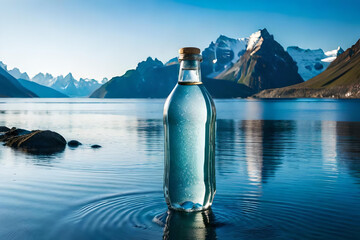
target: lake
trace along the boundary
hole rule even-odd
[[[48,129],[58,132],[68,140],[76,139],[84,144],[76,149],[67,147],[63,152],[48,156],[31,155],[0,145],[0,239],[205,239],[360,239],[360,100],[323,100],[303,99],[285,100],[216,100],[217,116],[216,143],[216,171],[217,191],[212,209],[208,211],[188,214],[167,211],[162,189],[163,179],[163,130],[162,115],[164,99],[0,99],[0,125],[30,129]],[[99,144],[103,148],[91,149],[91,144]]]

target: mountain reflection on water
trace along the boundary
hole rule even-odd
[[[167,210],[162,191],[163,163],[163,127],[162,116],[163,100],[81,100],[77,99],[57,100],[22,100],[11,99],[0,102],[0,125],[13,126],[28,129],[49,129],[59,132],[68,140],[75,139],[84,144],[76,149],[66,148],[64,152],[48,156],[32,156],[0,145],[0,239],[224,239],[360,239],[360,208],[358,202],[360,198],[360,113],[355,111],[360,101],[286,100],[281,101],[225,100],[216,101],[218,113],[216,136],[216,167],[217,193],[211,210],[198,213],[180,213]],[[91,144],[103,145],[101,149],[91,149]]]

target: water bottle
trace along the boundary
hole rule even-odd
[[[215,173],[215,134],[216,112],[213,100],[201,81],[200,63],[202,59],[199,48],[181,48],[179,52],[180,69],[178,82],[166,100],[164,108],[165,153],[164,180],[164,194],[167,205],[170,209],[189,212],[208,209],[212,204],[216,190]]]

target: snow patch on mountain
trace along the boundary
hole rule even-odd
[[[335,60],[337,56],[344,52],[344,50],[339,46],[337,49],[333,50],[331,50],[324,53],[326,54],[324,55],[329,56],[321,60],[323,62],[330,63]]]
[[[339,45],[338,48],[333,50],[327,51],[325,53],[326,56],[331,57],[336,57],[344,52],[344,51]]]
[[[206,76],[210,78],[213,78],[236,63],[244,53],[246,51],[246,47],[248,43],[248,38],[230,38],[224,35],[220,35],[215,42],[211,42],[209,46],[202,52],[203,59],[203,63],[202,67]]]
[[[215,48],[218,50],[223,50],[221,51],[215,51],[216,55],[220,55],[222,51],[223,52],[228,51],[224,54],[231,54],[230,52],[234,53],[233,54],[232,60],[229,62],[233,63],[237,62],[244,51],[246,47],[248,40],[249,39],[244,38],[240,38],[236,39],[230,38],[223,35],[221,35],[217,40],[215,44]],[[216,56],[215,60],[218,56]],[[220,57],[222,57],[223,56],[219,56]]]
[[[248,37],[248,42],[246,50],[248,51],[252,51],[256,46],[257,45],[258,45],[261,38],[261,30],[258,31],[250,35],[249,39]]]
[[[47,86],[49,85],[49,81],[53,79],[54,78],[51,74],[47,73],[46,74],[42,73],[38,73],[38,74],[34,76],[31,80],[32,81],[37,83],[41,85]]]
[[[303,49],[296,46],[291,46],[287,48],[287,51],[297,64],[299,73],[305,81],[312,78],[317,75],[324,71],[337,56],[343,52],[342,48],[338,47],[337,49],[325,52],[321,49],[313,49],[315,50],[307,49]]]

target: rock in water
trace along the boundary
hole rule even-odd
[[[27,134],[31,133],[31,131],[23,129],[12,127],[5,135],[9,137],[12,136],[18,136]]]
[[[30,153],[37,154],[50,154],[62,151],[66,145],[66,140],[59,134],[55,132],[48,130],[35,130],[25,134],[20,134],[27,130],[21,131],[17,131],[23,129],[15,129],[13,128],[0,139],[5,142],[5,145],[14,148],[23,150]]]
[[[80,146],[78,145],[82,145],[82,143],[76,140],[72,140],[68,142],[68,146],[71,147],[75,147],[73,148]]]
[[[96,149],[97,148],[101,148],[101,146],[96,144],[94,145],[93,145],[90,147]]]
[[[0,136],[0,141],[6,142],[12,138],[14,137],[23,135],[31,133],[32,132],[24,129],[19,129],[14,127],[5,132],[5,134]],[[4,129],[5,131],[5,128]]]

